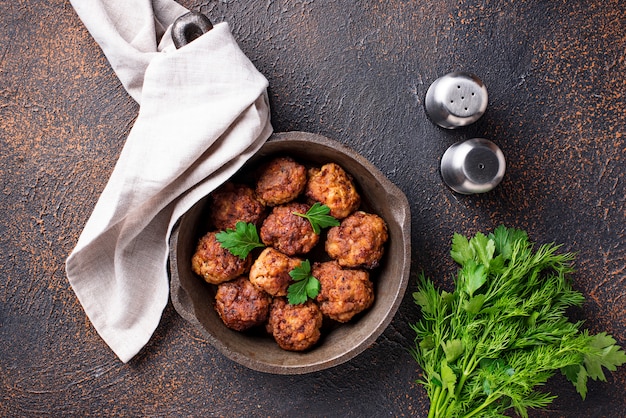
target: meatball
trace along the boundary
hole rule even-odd
[[[374,294],[373,285],[369,278],[369,273],[364,270],[343,269],[336,261],[330,261],[322,263],[315,263],[312,270],[312,275],[320,281],[321,289],[316,299],[323,314],[328,317],[339,322],[345,323],[352,319],[357,314],[369,308],[372,304],[374,300]]]
[[[268,294],[254,286],[246,277],[242,276],[234,280],[218,285],[215,297],[215,309],[226,326],[237,331],[242,331],[261,324],[265,323],[268,317],[271,298]]]
[[[251,262],[251,256],[243,259],[230,253],[230,251],[222,247],[220,243],[217,241],[215,232],[210,232],[203,236],[200,240],[191,261],[193,271],[207,282],[213,284],[219,284],[233,279],[245,273],[249,269]]]
[[[307,175],[305,166],[298,163],[290,157],[277,157],[264,166],[263,166],[259,175],[256,187],[256,193],[261,202],[269,206],[274,206],[290,202],[299,196],[303,191],[306,185],[307,179]]]
[[[294,305],[288,304],[285,298],[280,297],[273,299],[270,309],[269,319],[266,327],[269,333],[271,333],[278,344],[282,349],[290,351],[303,351],[308,349],[317,343],[321,335],[321,328],[323,320],[323,316],[318,305],[314,301],[310,300],[303,304]]]
[[[326,251],[330,257],[336,260],[342,267],[357,267],[374,268],[378,266],[384,252],[384,245],[388,238],[387,226],[383,219],[377,215],[358,211],[342,221],[340,225],[329,229],[325,246]]]
[[[303,214],[307,212],[310,207],[306,204],[293,202],[287,204],[274,207],[272,211],[264,221],[260,230],[260,238],[265,245],[271,246],[285,254],[290,256],[307,253],[319,242],[319,235],[315,234],[309,221],[305,218],[294,214],[294,212]]]
[[[211,194],[211,201],[209,217],[216,230],[222,231],[228,229],[234,229],[237,222],[240,221],[252,223],[259,226],[265,213],[265,206],[257,199],[253,189],[245,185],[231,183],[229,182],[220,187]]]
[[[309,170],[309,179],[306,187],[305,194],[310,200],[324,204],[330,208],[330,215],[338,219],[343,219],[359,208],[360,202],[360,197],[357,191],[350,175],[344,171],[342,167],[334,163],[328,163],[319,168],[313,168]]]
[[[296,258],[292,258],[271,247],[266,247],[252,265],[249,276],[250,281],[256,286],[273,296],[286,296],[288,287],[291,283],[292,279],[289,272],[300,265],[302,260]]]

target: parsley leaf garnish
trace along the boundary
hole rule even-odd
[[[320,283],[318,279],[312,276],[310,262],[308,259],[303,261],[300,265],[289,272],[289,274],[295,282],[288,287],[287,296],[288,302],[291,304],[302,304],[306,302],[308,298],[314,299],[320,291]]]
[[[236,223],[235,229],[227,229],[216,234],[216,238],[223,248],[228,249],[232,254],[241,258],[241,259],[245,259],[254,248],[260,248],[265,246],[260,241],[256,227],[254,224],[241,221]]]
[[[330,208],[326,205],[316,202],[309,209],[305,214],[297,213],[299,212],[293,212],[294,215],[300,216],[306,218],[310,223],[313,229],[314,233],[319,235],[321,231],[321,228],[336,226],[340,226],[340,222],[337,219],[330,215]]]
[[[453,238],[451,256],[460,266],[452,293],[437,290],[431,280],[422,275],[418,290],[412,295],[423,317],[411,326],[417,335],[411,353],[424,371],[424,376],[419,382],[426,387],[430,402],[429,417],[441,416],[449,417],[503,416],[511,408],[517,415],[527,416],[530,408],[545,408],[555,397],[535,389],[560,370],[585,399],[589,379],[606,381],[605,370],[612,371],[626,363],[626,354],[613,337],[604,333],[593,335],[582,328],[582,321],[573,322],[565,315],[569,306],[581,306],[585,296],[572,288],[569,279],[574,258],[572,253],[558,254],[559,246],[554,244],[536,245],[529,240],[526,232],[501,226],[489,235],[478,233],[470,239],[456,233]]]

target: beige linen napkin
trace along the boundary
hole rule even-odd
[[[67,277],[85,311],[99,334],[123,362],[127,362],[148,342],[159,322],[170,292],[167,273],[168,239],[174,224],[193,204],[225,181],[253,155],[272,133],[266,89],[267,81],[240,50],[226,23],[217,24],[211,31],[178,50],[173,47],[169,29],[174,20],[188,10],[171,0],[71,0],[75,10],[102,49],[125,88],[140,104],[139,113],[112,174],[66,264]]]

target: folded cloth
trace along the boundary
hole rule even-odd
[[[195,203],[228,179],[256,152],[272,133],[267,96],[267,81],[238,47],[226,23],[216,24],[212,30],[180,49],[174,49],[169,29],[176,18],[188,10],[171,0],[71,0],[75,10],[101,48],[129,94],[140,103],[139,113],[109,180],[66,263],[67,277],[87,315],[102,338],[123,362],[129,361],[148,342],[157,326],[168,300],[169,282],[167,274],[168,240],[175,222]]]

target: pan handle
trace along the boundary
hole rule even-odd
[[[177,49],[181,48],[199,37],[209,31],[213,28],[211,21],[202,13],[191,11],[177,18],[172,25],[171,33],[174,44]]]

